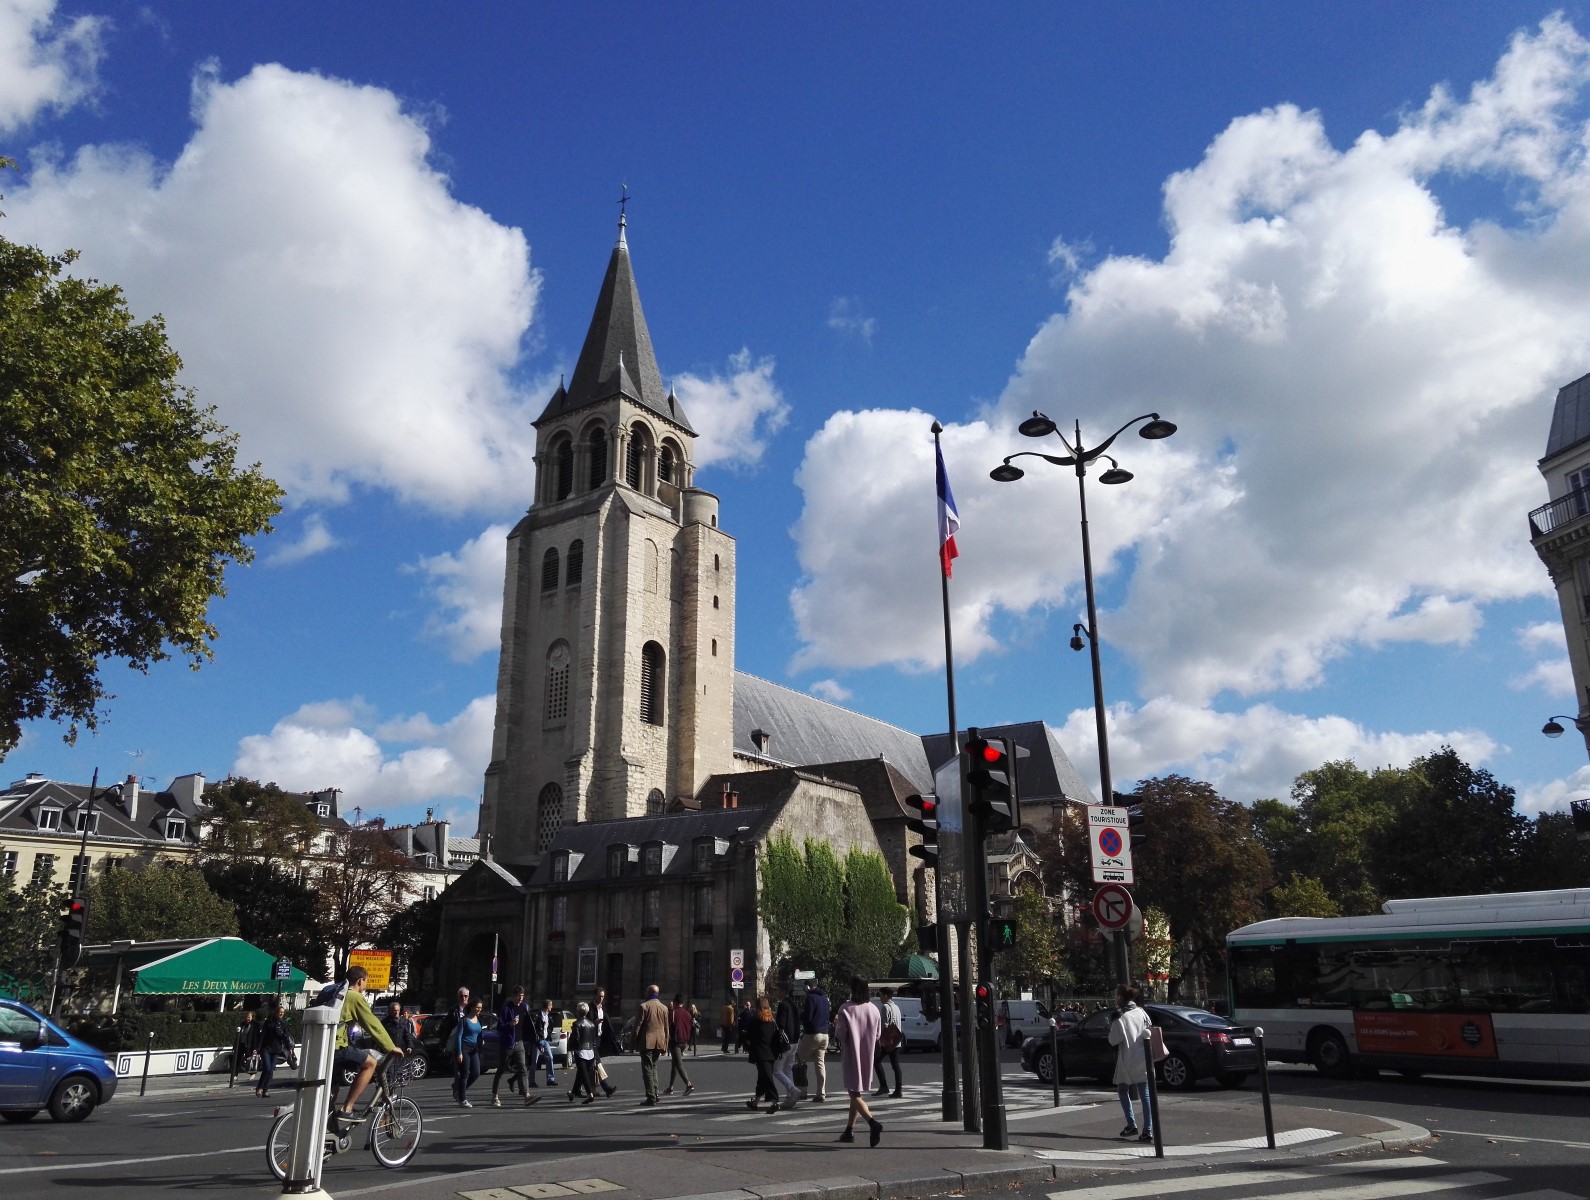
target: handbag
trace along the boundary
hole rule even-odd
[[[1168,1057],[1168,1051],[1164,1043],[1162,1030],[1156,1026],[1151,1026],[1149,1030],[1149,1036],[1152,1060],[1157,1063]]]
[[[806,1063],[802,1062],[798,1062],[794,1066],[792,1074],[793,1081],[799,1089],[805,1089],[808,1085],[808,1071]]]
[[[882,1029],[879,1040],[879,1050],[885,1054],[893,1052],[899,1048],[903,1036],[900,1027],[896,1025],[887,1025]]]
[[[773,1049],[776,1056],[781,1056],[789,1052],[792,1044],[786,1032],[775,1025]]]

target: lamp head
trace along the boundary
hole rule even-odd
[[[1542,728],[1541,732],[1549,738],[1556,738],[1561,736],[1565,731],[1563,726],[1554,718],[1549,720]]]
[[[1112,467],[1099,477],[1099,482],[1106,485],[1116,485],[1125,483],[1134,478],[1134,474],[1120,467],[1112,461]]]
[[[1021,434],[1030,437],[1043,437],[1055,432],[1056,427],[1053,421],[1041,413],[1035,410],[1032,416],[1023,421],[1018,427]]]
[[[1081,633],[1084,628],[1082,624],[1078,623],[1073,626],[1073,636],[1069,643],[1071,650],[1079,652],[1084,649],[1084,643]]]
[[[992,479],[999,482],[1011,482],[1021,479],[1024,475],[1023,471],[1007,460],[999,466],[993,469],[989,474]]]
[[[1157,413],[1153,413],[1150,420],[1139,429],[1139,437],[1150,440],[1161,440],[1172,435],[1177,431],[1177,427],[1174,423],[1161,419]]]

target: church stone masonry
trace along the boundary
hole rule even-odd
[[[535,501],[509,537],[495,729],[482,803],[481,834],[492,838],[494,858],[527,864],[549,848],[565,824],[661,814],[673,797],[692,797],[706,776],[733,767],[735,542],[718,527],[717,497],[693,486],[695,433],[671,389],[665,393],[639,299],[622,221],[589,330],[568,387],[561,385],[537,421]]]

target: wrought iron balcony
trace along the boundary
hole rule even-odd
[[[1542,537],[1590,515],[1590,491],[1576,490],[1530,512],[1529,519],[1532,539]]]

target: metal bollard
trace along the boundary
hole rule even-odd
[[[228,1088],[235,1087],[235,1082],[238,1072],[237,1058],[242,1038],[242,1026],[238,1025],[235,1030],[233,1050],[230,1055],[229,1077]]]
[[[1262,1027],[1254,1027],[1253,1033],[1260,1055],[1259,1069],[1263,1110],[1268,1148],[1276,1149],[1276,1142],[1266,1055],[1264,1048],[1264,1032]]]
[[[151,1061],[153,1041],[156,1033],[152,1030],[148,1032],[148,1037],[142,1075],[139,1092],[140,1098],[145,1094]]]
[[[1059,1073],[1060,1063],[1058,1045],[1058,1026],[1055,1018],[1050,1017],[1051,1031],[1051,1073],[1053,1089],[1053,1106],[1058,1107],[1060,1103]]]
[[[1159,1108],[1155,1064],[1153,1058],[1152,1025],[1143,1039],[1143,1052],[1147,1069],[1147,1077],[1145,1085],[1147,1096],[1144,1104],[1150,1115],[1154,1148],[1156,1158],[1164,1158],[1164,1153],[1161,1118]]]
[[[303,1039],[298,1097],[294,1110],[287,1173],[282,1190],[283,1194],[325,1196],[320,1184],[324,1157],[323,1149],[329,1116],[336,1034],[342,1006],[340,993],[333,1004],[309,1007],[303,1013]]]

